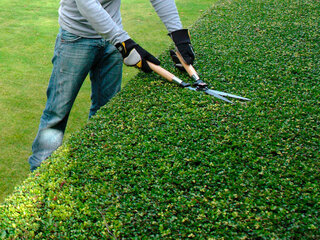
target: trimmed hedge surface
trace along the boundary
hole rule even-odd
[[[235,1],[222,1],[215,5],[194,25],[191,32],[197,57],[196,68],[204,80],[216,89],[252,98],[252,102],[230,105],[204,94],[179,88],[163,80],[154,74],[139,74],[108,104],[96,115],[82,131],[74,135],[0,206],[0,236],[4,239],[208,239],[320,239],[319,197],[320,96],[319,84],[320,42],[319,24],[320,2],[312,0],[267,0],[261,1],[239,0]],[[164,67],[187,81],[187,75],[174,70],[166,52],[161,58]]]

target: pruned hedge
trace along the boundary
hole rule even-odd
[[[125,87],[122,92],[98,113],[81,132],[74,135],[37,171],[15,190],[0,207],[0,236],[4,239],[195,239],[320,239],[319,195],[320,97],[319,83],[320,43],[319,22],[320,2],[312,0],[236,0],[232,1],[222,1],[214,5],[193,27],[191,32],[197,57],[195,66],[204,80],[217,89],[252,98],[250,103],[227,104],[202,93],[189,91],[166,82],[154,74],[140,74]],[[186,81],[188,76],[174,69],[166,52],[160,57],[164,66]]]

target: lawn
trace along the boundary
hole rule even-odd
[[[27,159],[30,154],[32,142],[36,134],[39,121],[46,99],[45,93],[52,66],[51,61],[55,39],[58,30],[57,17],[57,11],[60,1],[48,1],[44,2],[15,0],[3,0],[0,15],[1,26],[0,49],[0,109],[1,113],[0,126],[0,202],[8,193],[12,192],[14,186],[18,184],[27,177],[29,170]],[[136,1],[132,0],[122,0],[122,7],[123,20],[125,28],[133,38],[143,46],[156,55],[163,51],[170,42],[165,29],[152,9],[149,1],[143,0]],[[71,114],[66,135],[67,137],[72,133],[77,131],[86,124],[90,100],[90,83],[88,79],[81,90]],[[189,0],[176,0],[184,27],[190,26],[213,2],[212,0],[193,1]],[[134,69],[124,68],[124,85],[138,72]]]

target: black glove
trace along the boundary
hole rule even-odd
[[[129,39],[121,43],[119,43],[115,45],[116,47],[122,55],[124,62],[127,66],[134,66],[138,68],[147,73],[152,71],[146,61],[148,61],[157,65],[160,65],[160,61],[148,52],[141,47],[131,39]]]
[[[176,56],[176,52],[172,50],[170,50],[170,55],[174,63],[174,66],[180,70],[181,71],[186,71],[182,64],[181,63],[177,55]]]
[[[192,45],[191,44],[189,32],[187,29],[182,29],[173,32],[169,34],[175,44],[177,49],[183,58],[184,60],[188,65],[193,64],[195,57]]]

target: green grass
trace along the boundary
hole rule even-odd
[[[12,1],[3,0],[0,15],[1,26],[0,49],[0,109],[1,113],[0,128],[0,202],[18,184],[27,177],[29,170],[27,159],[31,152],[31,144],[36,134],[39,122],[46,100],[45,93],[52,66],[51,61],[55,39],[58,30],[57,17],[57,11],[60,1],[50,1],[44,2],[25,0],[27,1],[16,0]],[[142,1],[124,0],[122,4],[122,13],[125,28],[136,41],[156,55],[163,51],[170,41],[162,24],[152,9],[149,1]],[[88,79],[81,90],[71,114],[66,136],[78,130],[86,124],[90,102],[90,83]],[[191,25],[213,2],[209,0],[203,0],[191,5],[192,0],[178,0],[176,2],[181,13],[181,18],[185,27]],[[134,69],[124,68],[124,85],[138,72]]]
[[[319,157],[320,108],[319,70],[320,54],[318,20],[320,5],[318,1],[276,0],[255,1],[247,0],[220,1],[192,29],[193,41],[197,56],[196,68],[205,81],[216,88],[251,98],[252,102],[232,105],[224,103],[207,95],[182,89],[165,81],[154,74],[140,74],[126,85],[123,91],[96,115],[82,131],[75,134],[32,176],[25,181],[0,207],[0,235],[4,238],[24,237],[29,239],[116,239],[150,239],[319,239],[320,186]],[[176,73],[180,78],[188,79],[186,75],[174,70],[167,53],[161,57],[164,67]]]
[[[28,172],[27,159],[30,152],[30,145],[35,134],[41,112],[44,104],[45,98],[46,83],[51,70],[50,61],[53,44],[57,25],[56,22],[56,11],[57,3],[55,2],[41,4],[33,1],[11,1],[3,1],[3,8],[0,14],[1,26],[0,51],[0,111],[2,111],[0,123],[0,147],[1,151],[0,158],[0,201],[7,193],[11,192],[15,184],[19,182],[26,177]]]

